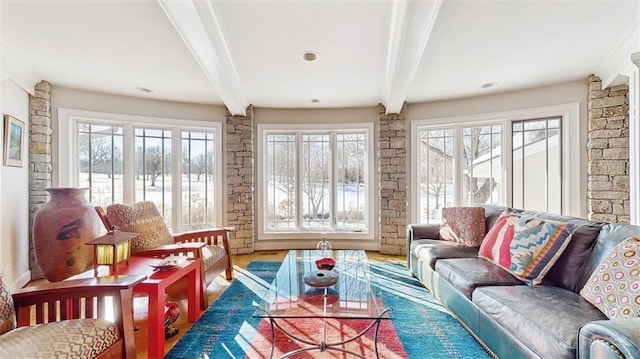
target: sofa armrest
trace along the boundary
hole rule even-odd
[[[631,319],[621,319],[594,321],[586,324],[580,328],[578,336],[578,358],[582,359],[591,358],[640,358],[640,318],[633,318]]]
[[[440,239],[439,232],[440,224],[410,224],[407,226],[406,247],[408,264],[409,262],[410,250],[411,242],[415,240],[422,239]]]

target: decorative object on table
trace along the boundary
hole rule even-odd
[[[312,271],[307,273],[303,276],[303,280],[307,285],[318,288],[322,288],[327,287],[333,285],[337,282],[338,278],[338,274],[332,271],[328,270],[319,270],[317,271]]]
[[[315,261],[316,265],[319,270],[331,270],[335,267],[336,261],[332,258],[328,257],[324,257]]]
[[[180,312],[178,308],[178,304],[174,302],[166,302],[165,305],[166,309],[165,314],[164,327],[164,331],[165,339],[168,339],[174,336],[179,332],[179,328],[176,328],[174,325],[180,315]]]
[[[118,230],[113,230],[104,235],[85,243],[87,245],[93,245],[93,256],[94,274],[97,276],[99,265],[109,265],[111,272],[115,272],[115,266],[119,263],[125,261],[129,265],[130,251],[130,243],[131,239],[138,237],[138,233],[116,231]]]
[[[33,225],[33,240],[36,258],[45,278],[50,281],[61,281],[73,275],[81,273],[91,268],[93,264],[93,256],[92,249],[84,244],[98,237],[100,221],[93,207],[85,198],[85,194],[88,188],[49,188],[50,201],[36,212]]]
[[[157,265],[153,265],[151,266],[160,271],[166,271],[174,269],[180,264],[185,261],[187,257],[183,255],[172,255],[165,258]]]
[[[322,257],[331,257],[332,255],[332,248],[331,244],[326,238],[326,233],[322,233],[322,235],[321,240],[317,243],[316,248],[317,251],[319,251]]]
[[[4,165],[6,166],[23,167],[24,161],[24,152],[23,148],[25,132],[25,123],[10,115],[4,115]]]

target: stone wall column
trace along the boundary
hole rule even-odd
[[[630,217],[629,166],[629,124],[628,85],[621,85],[602,89],[602,82],[597,76],[591,75],[588,79],[588,97],[587,101],[588,117],[588,133],[587,146],[588,156],[587,203],[589,219],[596,221],[624,223],[629,223]]]
[[[44,189],[51,187],[52,183],[52,150],[51,146],[53,133],[51,119],[51,84],[45,81],[40,81],[35,87],[34,95],[29,97],[29,183],[30,219],[29,223],[30,229],[30,236],[29,257],[32,279],[38,279],[43,278],[42,272],[35,258],[35,253],[33,245],[33,234],[31,230],[35,213],[39,209],[48,202],[49,198],[48,192]]]
[[[407,135],[406,103],[399,114],[387,114],[384,105],[378,104],[378,166],[379,204],[379,222],[380,252],[384,254],[406,255],[406,246],[405,242],[408,210],[407,191],[407,150],[408,146]]]
[[[230,245],[232,254],[252,253],[254,249],[254,234],[255,230],[254,219],[254,189],[255,185],[254,164],[255,153],[254,148],[254,123],[253,106],[248,106],[245,116],[233,116],[227,110],[226,121],[226,136],[225,140],[226,164],[226,178],[227,194],[226,225],[235,228],[231,233],[231,241]]]

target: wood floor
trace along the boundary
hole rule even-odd
[[[137,359],[147,358],[147,333],[146,322],[148,313],[146,296],[134,299],[134,318],[135,324],[138,329],[135,335]],[[260,260],[266,260],[281,261],[285,256],[288,251],[260,251],[252,254],[233,256],[233,263],[235,271],[245,268],[251,261]],[[179,328],[179,333],[175,336],[167,340],[165,344],[165,353],[167,353],[191,326],[187,319],[187,301],[183,298],[166,298],[179,304],[181,315],[175,326]],[[231,284],[221,276],[207,288],[207,293],[210,304]],[[398,256],[382,255],[377,252],[367,252],[368,258],[373,261],[406,263],[406,256]]]

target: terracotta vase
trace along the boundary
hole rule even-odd
[[[93,262],[93,247],[84,244],[99,235],[99,225],[100,221],[94,208],[87,200],[85,195],[88,188],[51,188],[46,190],[50,193],[50,201],[37,211],[34,218],[33,231],[33,237],[36,259],[46,279],[50,281],[59,281],[92,268]]]

